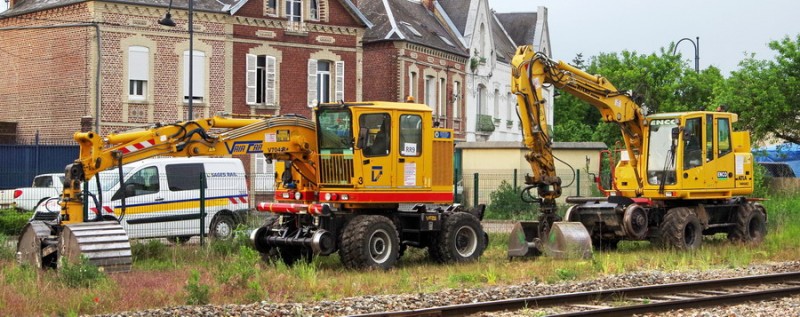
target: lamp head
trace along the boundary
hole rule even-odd
[[[171,15],[168,11],[163,18],[158,20],[158,24],[171,27],[175,27],[176,25],[175,21],[173,19],[172,21]]]

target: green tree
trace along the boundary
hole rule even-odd
[[[739,63],[739,69],[733,72],[727,80],[716,87],[715,92],[716,96],[715,103],[719,105],[725,105],[728,111],[738,113],[740,118],[738,124],[742,128],[750,130],[755,140],[763,140],[774,137],[795,143],[800,143],[800,33],[794,38],[786,37],[782,40],[769,42],[769,47],[777,53],[775,60],[758,60],[751,54]]]
[[[714,105],[714,88],[724,80],[718,68],[710,67],[697,73],[680,54],[672,54],[674,43],[665,48],[661,48],[658,53],[642,54],[631,51],[623,51],[619,53],[604,53],[591,57],[585,66],[579,67],[588,73],[606,77],[619,91],[631,91],[635,101],[648,113],[703,110]],[[611,147],[622,141],[618,125],[601,122],[599,111],[594,107],[570,95],[563,95],[555,100],[554,121],[554,136],[556,141],[600,141]],[[584,63],[582,54],[578,54],[573,60],[573,64]]]

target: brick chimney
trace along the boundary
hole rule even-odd
[[[426,9],[432,12],[434,11],[434,1],[436,0],[422,0],[421,2]]]

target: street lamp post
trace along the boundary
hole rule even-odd
[[[193,42],[193,0],[188,0],[188,27],[189,41],[188,84],[188,121],[193,119],[193,61],[194,57]],[[170,12],[172,5],[172,0],[170,0],[167,13],[165,14],[164,18],[158,20],[158,24],[171,27],[175,27],[176,23],[172,20]]]
[[[689,38],[684,38],[678,41],[675,45],[673,51],[673,56],[676,52],[677,48],[679,44],[685,40],[691,42],[694,47],[695,57],[694,55],[695,63],[695,69],[699,74],[699,36],[696,37],[696,42]]]

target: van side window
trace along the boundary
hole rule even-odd
[[[196,190],[200,189],[201,178],[205,178],[204,165],[201,163],[190,163],[188,164],[176,164],[166,165],[166,173],[170,191]]]
[[[112,200],[121,199],[126,188],[132,188],[132,194],[129,194],[125,197],[131,197],[149,194],[158,193],[160,190],[159,176],[157,167],[153,166],[151,167],[144,168],[134,173],[131,177],[127,179],[122,187],[113,195]]]

